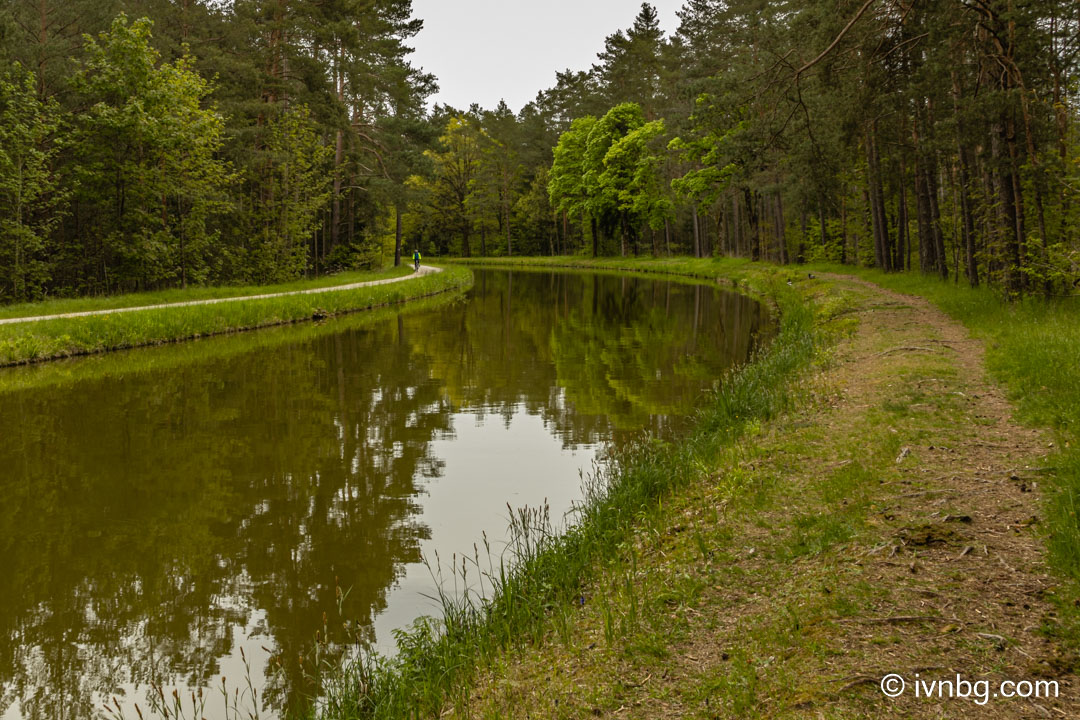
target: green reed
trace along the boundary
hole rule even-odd
[[[470,558],[453,557],[444,576],[441,562],[433,565],[439,612],[395,633],[398,651],[392,658],[362,649],[348,661],[322,668],[320,700],[300,716],[312,718],[430,718],[466,704],[477,674],[506,650],[534,646],[569,633],[567,628],[574,609],[590,601],[586,586],[597,565],[619,555],[621,546],[654,514],[665,496],[692,481],[713,465],[720,452],[757,423],[773,417],[790,405],[792,382],[815,356],[822,340],[813,309],[797,290],[785,286],[781,273],[772,273],[753,288],[774,300],[780,312],[779,334],[748,364],[728,374],[703,401],[690,431],[673,442],[643,436],[609,461],[595,466],[584,478],[584,496],[574,509],[569,527],[557,528],[546,507],[512,510],[508,547],[496,555],[486,539]],[[631,633],[641,623],[648,590],[632,567],[617,588],[621,606],[604,608],[606,642]]]

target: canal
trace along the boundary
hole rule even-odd
[[[315,692],[300,661],[324,627],[345,628],[366,645],[392,652],[392,630],[433,611],[431,563],[472,551],[485,532],[497,553],[512,508],[547,504],[559,522],[581,494],[582,475],[637,433],[676,433],[690,411],[731,366],[747,361],[771,329],[769,314],[753,299],[709,285],[613,275],[568,272],[477,270],[475,286],[463,297],[303,326],[0,372],[0,672],[0,719],[97,718],[114,698],[128,718],[151,706],[151,695],[204,691],[207,720],[222,719],[221,682],[250,706],[250,681],[263,719]]]

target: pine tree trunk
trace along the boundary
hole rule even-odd
[[[828,234],[826,224],[825,210],[824,207],[825,201],[823,196],[819,196],[818,209],[819,230],[820,234],[820,241],[822,252],[824,253],[828,245]]]
[[[866,198],[869,204],[871,220],[871,232],[873,237],[875,266],[883,270],[888,270],[887,260],[885,256],[885,248],[883,226],[884,220],[878,200],[880,181],[874,147],[874,129],[872,125],[867,127],[865,134],[865,150],[867,165],[867,194]]]
[[[876,244],[880,244],[880,251],[883,264],[879,267],[887,271],[893,271],[892,258],[892,246],[885,203],[883,182],[876,135],[877,131],[876,124],[871,128],[870,141],[872,156],[874,164],[872,176],[872,200],[875,205],[877,222],[875,226]]]
[[[933,247],[930,217],[931,215],[924,165],[917,152],[914,172],[917,209],[917,219],[919,239],[920,271],[925,274],[931,272],[931,266]]]
[[[942,279],[947,279],[949,275],[943,232],[941,225],[940,210],[938,200],[937,167],[933,167],[927,173],[927,191],[930,205],[932,228],[932,235],[934,242],[935,269]]]
[[[843,265],[847,264],[847,218],[846,195],[841,195],[841,209],[840,207],[841,216],[840,220],[841,226],[840,263]]]
[[[1033,182],[1037,219],[1041,241],[1042,261],[1045,267],[1049,268],[1050,263],[1048,235],[1045,217],[1044,200],[1044,193],[1045,175],[1040,163],[1037,151],[1028,103],[1027,91],[1023,89],[1022,104],[1028,155],[1032,166]],[[1044,292],[1047,297],[1051,295],[1053,290],[1051,280],[1047,277],[1044,282]]]
[[[999,224],[1004,242],[1004,252],[1007,264],[1006,275],[1006,286],[1010,292],[1019,295],[1023,292],[1022,267],[1020,249],[1020,238],[1017,232],[1018,224],[1011,165],[1005,157],[1001,147],[1004,142],[1005,126],[1004,118],[1000,115],[995,121],[991,131],[991,155],[995,168],[995,188],[999,201]]]
[[[743,251],[744,245],[742,231],[742,221],[740,209],[740,199],[738,194],[734,194],[732,199],[733,211],[733,228],[734,250],[735,256],[743,256]]]
[[[894,266],[900,270],[906,269],[910,270],[911,245],[910,240],[910,220],[908,212],[907,190],[906,181],[907,175],[905,159],[901,153],[899,160],[899,170],[900,176],[898,184],[899,190],[897,220],[898,229],[897,236],[897,261]]]
[[[744,189],[745,206],[750,232],[750,245],[751,259],[756,262],[761,260],[761,242],[759,217],[756,208],[756,197],[757,193],[749,189]]]
[[[510,210],[511,209],[508,202],[505,209],[506,215],[506,229],[507,253],[508,257],[513,255],[512,244]],[[564,214],[564,224],[566,221],[564,212]]]
[[[800,233],[796,258],[796,263],[802,265],[805,261],[805,241],[808,234],[808,218],[805,203],[800,206]]]
[[[786,225],[782,197],[781,193],[777,191],[776,200],[776,212],[775,216],[776,220],[777,234],[780,250],[780,262],[785,265],[789,264],[789,259],[786,238]]]
[[[693,231],[694,253],[694,258],[699,258],[702,256],[701,251],[701,246],[699,220],[699,214],[698,207],[695,203],[693,207]]]
[[[403,225],[402,212],[400,203],[395,203],[395,242],[394,267],[399,267],[401,264],[401,257],[403,233]]]
[[[726,203],[721,203],[721,219],[722,225],[720,231],[722,233],[721,242],[721,252],[726,256],[731,256],[730,219],[728,209]]]
[[[979,278],[975,247],[975,232],[970,188],[971,180],[969,153],[964,144],[964,124],[962,120],[960,103],[962,93],[958,75],[952,72],[952,89],[958,157],[959,175],[959,201],[961,216],[961,230],[964,249],[966,273],[971,287],[979,287]]]

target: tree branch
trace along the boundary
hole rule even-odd
[[[807,63],[794,74],[796,78],[819,62],[832,52],[845,36],[875,1],[876,0],[866,0],[866,2],[827,48],[813,60]]]

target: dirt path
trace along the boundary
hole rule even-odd
[[[419,271],[409,275],[386,279],[353,283],[344,285],[285,292],[226,298],[219,298],[152,305],[39,316],[0,319],[0,325],[34,322],[45,320],[62,319],[135,312],[160,309],[268,299],[287,296],[317,294],[340,291],[344,291],[399,282],[419,276],[441,272],[441,268],[421,265]]]
[[[827,717],[998,718],[1080,717],[1075,658],[1061,651],[1045,630],[1055,625],[1054,585],[1043,560],[1044,544],[1039,536],[1040,496],[1050,438],[1013,421],[1011,406],[985,373],[982,344],[928,303],[856,279],[828,278],[847,302],[831,324],[845,333],[828,365],[806,383],[803,409],[771,425],[730,452],[712,477],[665,503],[664,520],[599,577],[565,639],[513,657],[485,679],[471,701],[467,716],[657,718]],[[1001,692],[1029,691],[1001,682],[1057,681],[1058,698],[1004,699]],[[903,678],[904,692],[887,699],[880,684],[889,673]],[[933,685],[959,676],[973,687]]]

